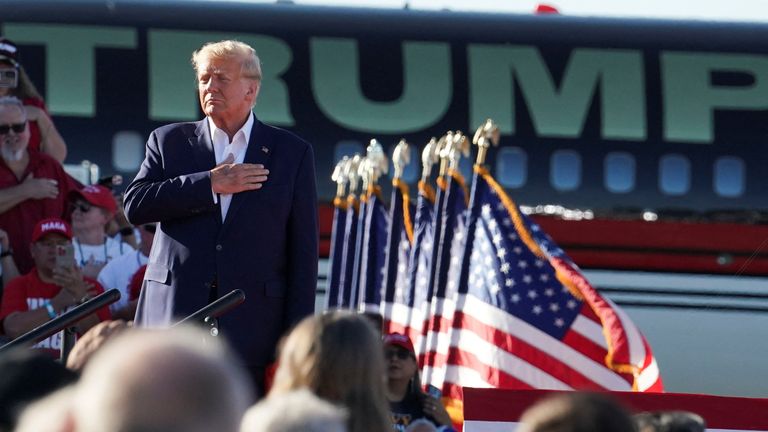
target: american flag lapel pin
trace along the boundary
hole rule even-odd
[[[262,146],[261,148],[262,152],[265,152],[263,153],[267,154],[269,153],[269,149],[266,146]]]

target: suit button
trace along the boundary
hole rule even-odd
[[[217,244],[215,247],[216,251],[221,251],[223,248],[221,244]]]

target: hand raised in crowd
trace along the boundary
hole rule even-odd
[[[96,294],[94,286],[83,279],[83,275],[80,270],[75,266],[67,268],[58,266],[53,268],[53,282],[63,288],[62,292],[65,292],[73,298],[74,303],[78,303]]]
[[[59,193],[58,183],[56,180],[47,178],[35,178],[31,172],[20,185],[24,188],[24,194],[32,199],[37,199],[56,198]]]
[[[81,371],[96,351],[98,351],[104,344],[107,341],[124,330],[130,327],[130,323],[122,320],[117,320],[113,321],[104,321],[96,325],[89,330],[81,337],[78,340],[67,359],[67,368],[76,371]]]
[[[26,116],[28,121],[35,121],[39,122],[42,119],[48,117],[45,113],[41,108],[34,106],[29,105],[25,105]]]
[[[451,425],[451,419],[447,411],[440,400],[425,394],[423,402],[423,409],[424,413],[435,420],[439,424],[443,426],[447,426]]]
[[[247,164],[249,163],[237,164],[234,163],[234,157],[231,153],[225,160],[210,171],[212,188],[215,193],[227,194],[231,194],[249,190],[255,190],[261,188],[262,183],[266,181],[269,171],[259,164]]]
[[[98,275],[103,268],[107,264],[104,262],[96,262],[93,256],[91,256],[86,263],[82,267],[82,275],[90,278],[95,279],[99,276]]]

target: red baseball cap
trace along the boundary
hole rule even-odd
[[[55,233],[63,236],[70,240],[72,239],[72,233],[70,225],[64,220],[57,218],[47,218],[38,222],[35,226],[33,230],[31,241],[35,243],[40,239],[48,234]]]
[[[117,210],[117,205],[111,191],[106,187],[98,185],[89,185],[77,191],[71,191],[68,196],[69,201],[73,201],[77,198],[81,198],[93,205],[107,210],[110,214],[114,215]]]
[[[15,43],[3,37],[0,37],[0,60],[10,62],[14,66],[18,66],[17,54],[18,56],[18,49]]]
[[[406,350],[415,356],[415,351],[412,343],[409,337],[403,334],[399,333],[389,333],[383,337],[384,345],[392,345],[400,347]]]

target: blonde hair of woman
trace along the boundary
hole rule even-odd
[[[321,398],[344,406],[349,412],[348,428],[350,432],[391,432],[392,428],[385,393],[385,373],[382,346],[378,335],[366,318],[347,312],[335,311],[322,315],[305,318],[287,337],[282,347],[274,383],[270,395],[307,387]]]

